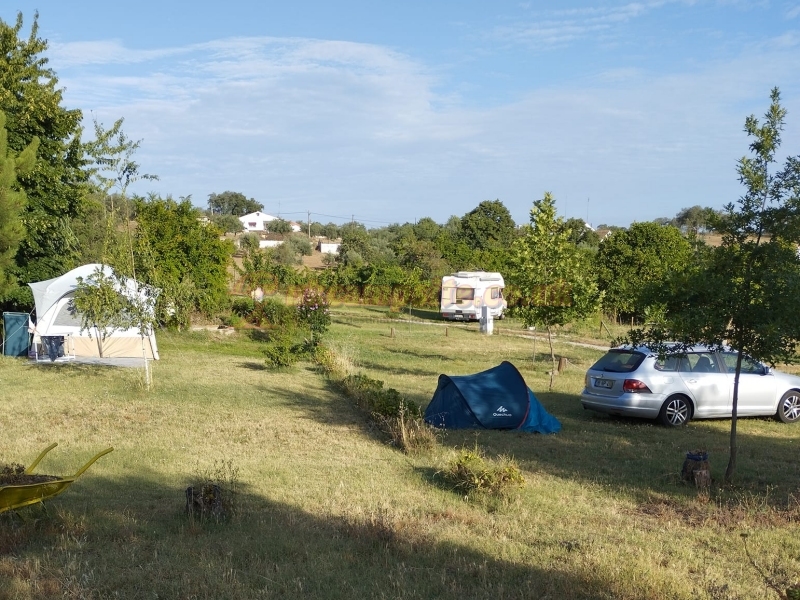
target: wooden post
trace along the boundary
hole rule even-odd
[[[394,327],[391,327],[390,336],[392,338],[396,337],[395,336],[395,332]]]
[[[445,330],[445,337],[448,337],[448,328],[446,325]]]
[[[557,371],[559,374],[563,372],[566,368],[567,364],[567,360],[566,357],[560,356],[559,359],[558,364]]]

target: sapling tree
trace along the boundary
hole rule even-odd
[[[779,89],[774,88],[771,93],[771,103],[762,123],[753,115],[746,118],[744,130],[751,139],[750,154],[738,160],[737,173],[745,191],[736,203],[729,203],[720,214],[711,216],[710,224],[722,237],[721,245],[707,250],[687,272],[673,276],[662,288],[661,297],[667,316],[666,325],[631,331],[626,340],[634,344],[643,343],[663,353],[667,340],[677,341],[679,348],[701,343],[715,348],[730,347],[737,352],[733,383],[730,455],[724,479],[729,483],[735,474],[737,458],[737,415],[740,377],[743,356],[772,365],[793,360],[800,333],[800,260],[797,253],[800,240],[800,157],[789,157],[781,170],[775,172],[776,154],[780,146],[786,111],[781,105]],[[795,418],[789,397],[779,402],[777,416],[785,421]]]
[[[150,385],[150,372],[146,354],[145,339],[152,331],[155,321],[154,305],[157,292],[137,280],[130,228],[130,213],[127,192],[129,185],[141,179],[156,180],[157,176],[141,173],[133,157],[141,142],[130,140],[122,130],[123,119],[118,119],[110,129],[105,129],[98,121],[94,120],[95,140],[86,144],[87,153],[95,160],[91,172],[93,185],[101,192],[107,195],[114,191],[123,203],[126,226],[126,246],[122,247],[114,243],[113,202],[108,216],[107,233],[103,262],[111,266],[110,274],[101,266],[84,281],[79,281],[75,295],[75,307],[82,315],[83,327],[93,326],[97,328],[101,357],[103,340],[115,330],[137,327],[140,333],[147,387]],[[133,282],[132,290],[128,285],[128,281]]]
[[[552,390],[556,367],[552,339],[552,328],[587,317],[598,309],[601,295],[586,263],[585,255],[573,242],[571,229],[565,226],[562,218],[556,216],[555,201],[550,193],[546,192],[543,199],[535,201],[530,212],[530,225],[512,246],[512,270],[509,278],[523,298],[519,310],[525,327],[541,326],[547,329],[552,366],[549,386]]]

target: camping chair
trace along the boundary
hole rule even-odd
[[[56,336],[40,336],[37,332],[34,336],[32,345],[33,351],[33,357],[36,362],[44,361],[57,362],[64,362],[76,359],[74,342],[72,338],[71,334]]]

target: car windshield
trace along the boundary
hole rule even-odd
[[[592,370],[624,373],[634,371],[641,363],[645,357],[643,353],[627,350],[611,350],[592,366]]]

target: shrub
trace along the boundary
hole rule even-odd
[[[325,294],[312,289],[306,289],[297,306],[297,317],[299,322],[307,326],[310,330],[313,337],[319,337],[326,333],[331,323],[330,310],[330,305]]]
[[[419,407],[413,402],[405,401],[400,393],[394,388],[383,388],[384,382],[379,380],[372,379],[362,374],[348,375],[341,380],[340,384],[347,395],[354,399],[359,406],[373,414],[391,418],[401,416],[415,418],[421,415]]]
[[[252,298],[246,297],[236,297],[232,302],[231,309],[233,313],[242,318],[246,318],[255,310],[255,302]]]
[[[409,416],[405,407],[401,405],[398,417],[383,417],[377,419],[382,429],[392,438],[392,443],[404,452],[412,454],[433,449],[437,442],[437,431],[418,416],[414,417]]]
[[[440,474],[443,480],[454,489],[467,495],[478,494],[485,494],[499,496],[505,496],[512,490],[523,485],[525,480],[519,468],[513,459],[501,456],[497,464],[493,464],[484,457],[477,448],[473,450],[463,450],[448,465]]]
[[[294,326],[297,322],[296,313],[293,307],[285,305],[279,300],[271,298],[267,298],[259,303],[255,303],[254,309],[249,318],[250,322],[256,325],[270,325],[285,328]]]

